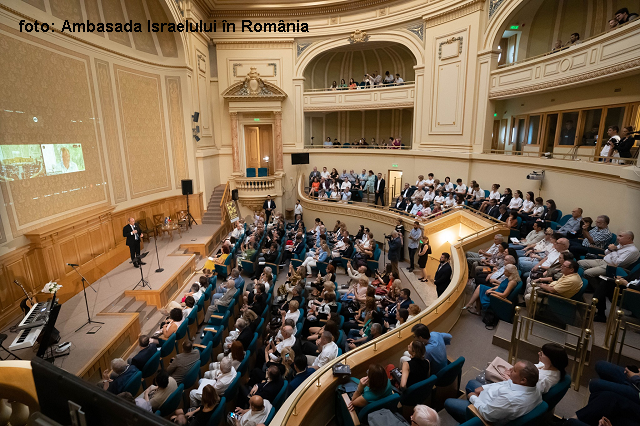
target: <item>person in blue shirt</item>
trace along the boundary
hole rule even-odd
[[[421,341],[425,346],[425,359],[430,360],[431,373],[435,374],[448,364],[446,350],[446,345],[450,344],[452,337],[449,333],[430,332],[428,327],[423,324],[417,324],[411,329],[415,339]],[[410,360],[410,355],[406,351],[401,358],[401,363]]]
[[[313,255],[306,258],[302,265],[306,267],[307,271],[308,277],[312,277],[312,267],[315,267],[317,264],[317,262],[327,262],[330,251],[329,247],[327,246],[326,241],[322,240],[320,244],[319,250]]]
[[[292,394],[294,390],[306,380],[315,370],[311,368],[307,367],[307,358],[304,354],[300,354],[295,356],[294,361],[295,377],[289,382],[287,389],[287,395]]]

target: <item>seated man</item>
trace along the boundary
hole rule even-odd
[[[142,395],[138,397],[143,399],[150,404],[153,412],[159,409],[169,397],[178,387],[176,381],[164,370],[160,370],[157,374],[154,380],[154,384],[148,387],[145,390]]]
[[[219,310],[218,306],[229,306],[235,295],[236,291],[235,285],[235,281],[230,277],[228,280],[223,282],[226,293],[222,294],[220,298],[214,299],[208,308],[205,315],[205,321],[208,321],[211,316]]]
[[[598,361],[595,365],[595,369],[600,379],[592,379],[589,384],[589,391],[593,394],[598,392],[609,391],[613,392],[622,398],[627,398],[631,403],[640,404],[640,393],[637,388],[640,388],[640,373],[635,373],[624,367],[605,361]]]
[[[544,271],[550,268],[558,259],[561,252],[568,250],[570,244],[568,239],[564,238],[560,238],[555,241],[555,244],[545,257],[536,262],[537,259],[521,258],[519,260],[519,269],[523,276],[528,276],[530,271]]]
[[[587,426],[594,425],[603,426],[632,425],[634,426],[638,424],[637,419],[640,418],[640,404],[630,402],[625,398],[620,398],[617,393],[609,391],[600,391],[589,394],[589,401],[587,405],[576,412],[574,417],[567,420],[564,426]]]
[[[545,292],[558,295],[567,298],[571,298],[582,289],[582,279],[578,273],[578,263],[574,260],[565,260],[561,266],[562,277],[556,281],[551,282],[550,284],[540,283],[539,288]],[[524,296],[528,311],[530,309],[531,287],[528,286]]]
[[[498,251],[498,247],[504,240],[504,236],[501,234],[496,234],[493,240],[493,244],[486,250],[480,250],[476,253],[477,252],[466,252],[466,258],[469,266],[469,270],[475,270],[476,267],[479,261],[484,259],[489,258]]]
[[[640,257],[640,253],[634,243],[634,234],[630,231],[622,231],[618,237],[618,245],[610,244],[606,250],[604,259],[585,259],[578,262],[581,267],[585,270],[584,276],[592,287],[595,288],[597,284],[597,280],[600,275],[605,275],[607,266],[627,268],[635,262]]]
[[[291,347],[295,345],[296,341],[295,333],[293,327],[286,325],[281,328],[282,339],[277,342],[273,340],[265,347],[264,352],[264,361],[276,361],[280,358],[280,354],[284,348]]]
[[[411,200],[414,204],[421,203],[423,200],[426,194],[422,185],[420,185],[417,190],[412,193],[414,194],[411,194]]]
[[[182,350],[171,361],[167,368],[167,373],[176,381],[177,385],[181,384],[184,376],[193,366],[195,364],[200,362],[200,353],[198,349],[193,348],[193,344],[189,339],[185,339],[182,344]]]
[[[429,360],[432,374],[435,374],[447,365],[446,345],[450,344],[452,338],[451,334],[435,332],[430,332],[428,327],[423,324],[418,324],[412,327],[412,332],[415,340],[422,342],[425,346],[425,359]],[[401,366],[404,361],[409,362],[411,358],[409,353],[406,350],[400,360]]]
[[[556,230],[556,233],[568,238],[576,238],[581,225],[583,209],[579,208],[574,208],[572,211],[572,216],[566,223]]]
[[[236,240],[240,239],[240,237],[244,235],[244,227],[243,225],[239,220],[236,224],[235,228],[231,231],[230,236],[236,238]]]
[[[101,383],[103,389],[115,395],[121,394],[131,378],[139,371],[136,366],[127,364],[127,362],[120,358],[116,358],[111,361],[111,370],[105,370],[102,375],[103,379]]]
[[[347,339],[346,344],[346,351],[354,349],[357,347],[382,335],[383,329],[381,324],[377,323],[373,323],[370,328],[370,334],[365,334],[361,337],[356,339]]]
[[[544,230],[541,224],[537,222],[534,222],[533,229],[525,238],[520,240],[518,244],[510,243],[509,247],[517,250],[521,250],[525,247],[537,243],[543,239],[545,235]]]
[[[527,414],[542,402],[542,397],[536,386],[539,376],[538,368],[532,363],[528,361],[518,361],[509,372],[510,380],[479,386],[472,392],[467,395],[468,400],[450,398],[446,400],[444,406],[448,413],[457,421],[461,423],[465,422],[467,406],[472,404],[485,421],[503,424]]]
[[[145,365],[150,358],[156,353],[157,349],[157,344],[151,343],[149,337],[144,335],[139,335],[139,341],[140,351],[128,361],[129,364],[135,366],[138,370],[142,371]]]
[[[293,365],[295,373],[294,377],[289,383],[287,389],[287,395],[289,395],[312,374],[315,370],[312,368],[307,367],[307,358],[304,354],[300,354],[295,356]]]
[[[264,423],[269,415],[272,405],[270,401],[266,400],[259,396],[255,395],[250,398],[249,403],[249,408],[247,409],[236,408],[235,413],[238,416],[232,420],[234,426],[246,426],[250,424],[256,425]]]
[[[244,287],[245,282],[244,278],[240,276],[240,272],[237,268],[233,268],[231,272],[231,278],[233,278],[235,285],[236,289]]]
[[[319,355],[315,359],[311,367],[316,370],[322,367],[326,364],[334,359],[338,356],[338,348],[337,344],[333,342],[334,336],[328,331],[324,331],[321,336],[319,340],[318,347]]]
[[[577,257],[586,255],[591,247],[600,250],[604,250],[606,243],[610,241],[612,235],[608,227],[610,219],[605,215],[601,215],[596,218],[595,225],[591,230],[588,229],[587,224],[584,224],[580,233],[576,236],[582,238],[576,238],[571,240],[571,244],[569,250]]]
[[[235,369],[232,365],[232,360],[228,357],[223,357],[219,364],[220,369],[216,371],[216,377],[199,379],[199,387],[196,389],[192,389],[189,394],[191,407],[198,407],[201,403],[203,388],[208,385],[212,385],[219,396],[222,396],[235,378],[237,374]]]

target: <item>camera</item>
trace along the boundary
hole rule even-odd
[[[527,175],[527,179],[532,180],[543,180],[544,176],[544,171],[540,172],[533,171],[533,172]]]

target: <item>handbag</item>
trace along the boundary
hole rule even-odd
[[[339,363],[332,365],[332,368],[333,376],[349,376],[351,375],[351,371],[350,366],[345,364]]]
[[[485,371],[485,378],[487,382],[493,382],[491,383],[506,381],[510,378],[507,372],[512,368],[511,364],[499,357],[496,357],[487,367]]]

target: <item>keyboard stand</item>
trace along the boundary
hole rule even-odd
[[[8,349],[3,345],[4,342],[8,336],[5,334],[0,334],[0,348],[7,352],[9,355],[5,358],[0,358],[3,361],[8,360],[9,356],[13,356],[16,360],[21,360],[21,358],[16,355]]]

